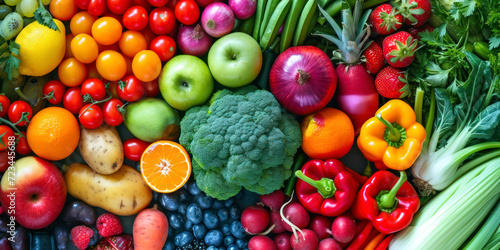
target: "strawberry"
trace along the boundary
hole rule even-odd
[[[86,226],[80,225],[82,226],[77,226],[73,227],[70,233],[72,242],[78,249],[82,250],[87,248],[89,244],[90,240],[94,234],[94,231],[90,228]]]
[[[364,59],[366,68],[369,73],[375,74],[384,66],[385,62],[382,49],[376,42],[372,42],[363,52]]]
[[[118,235],[122,233],[123,231],[123,227],[120,221],[116,215],[110,213],[106,213],[99,216],[96,222],[96,226],[98,231],[101,236],[106,237]]]
[[[418,45],[418,41],[412,37],[409,33],[404,31],[401,31],[386,37],[383,42],[383,53],[386,60],[390,65],[394,67],[401,68],[406,67],[411,64],[414,59],[414,54],[416,49]]]
[[[408,29],[408,33],[410,33],[415,39],[419,39],[420,38],[418,34],[421,32],[426,31],[432,32],[434,29],[434,27],[429,24],[426,24],[422,26],[417,28],[416,27],[412,27]]]
[[[411,25],[415,27],[419,27],[426,23],[430,18],[432,14],[432,6],[430,0],[404,0],[396,3],[396,7],[404,18],[406,24]]]
[[[407,79],[407,72],[400,70],[402,69],[395,68],[391,66],[385,66],[377,75],[375,81],[376,88],[378,93],[382,96],[386,98],[402,98],[407,96],[410,94],[410,90],[409,85]]]
[[[401,14],[396,13],[397,9],[392,7],[390,4],[382,4],[375,8],[369,17],[369,21],[374,30],[377,34],[384,35],[392,34],[402,26],[403,19]]]

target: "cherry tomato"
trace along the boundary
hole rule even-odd
[[[2,151],[6,150],[9,146],[9,138],[11,141],[13,137],[15,139],[13,130],[9,127],[5,125],[0,125],[0,135],[2,143],[0,143],[0,151]]]
[[[84,33],[85,34],[92,35],[91,31],[93,23],[98,19],[86,11],[81,11],[77,13],[71,18],[70,25],[71,34],[76,35]]]
[[[158,79],[155,79],[155,80],[148,82],[144,82],[143,84],[146,92],[146,96],[149,97],[153,97],[157,96],[160,92],[158,81]]]
[[[98,70],[97,70],[95,62],[92,63],[86,65],[87,69],[88,75],[87,73],[87,78],[94,78],[101,79],[101,76],[99,74]]]
[[[117,84],[116,88],[119,98],[125,101],[130,102],[134,102],[140,100],[145,94],[145,89],[142,82],[136,77],[132,75],[130,75],[124,78]]]
[[[69,111],[74,114],[78,114],[80,110],[85,104],[83,100],[83,96],[82,96],[80,87],[72,87],[67,90],[63,98],[63,106]]]
[[[106,0],[89,0],[89,2],[87,10],[91,15],[96,16],[100,16],[104,15],[107,9],[106,6]]]
[[[120,125],[123,121],[123,114],[124,110],[123,107],[123,103],[118,99],[113,98],[105,102],[103,106],[103,110],[104,120],[108,125],[112,126],[116,126]]]
[[[126,73],[127,68],[125,60],[121,54],[115,51],[107,50],[100,53],[96,61],[96,66],[99,73],[103,78],[112,81],[117,81],[124,77]]]
[[[117,87],[118,81],[112,81],[108,82],[107,90],[111,93],[112,98],[118,99],[119,97],[117,91]]]
[[[84,99],[85,101],[87,93],[94,101],[99,101],[105,99],[106,95],[106,90],[105,85],[101,80],[94,78],[89,78],[82,83],[81,88],[81,94],[83,95]]]
[[[78,7],[79,8],[83,10],[87,10],[90,2],[90,0],[74,0],[75,3]]]
[[[96,42],[93,37],[87,34],[77,34],[73,39],[71,43],[71,49],[75,58],[79,61],[86,64],[91,63],[95,61],[98,55],[99,51],[98,46]]]
[[[157,35],[153,33],[149,27],[144,28],[146,29],[141,30],[141,32],[145,38],[148,44],[150,44],[152,40],[156,37],[157,37]]]
[[[87,104],[81,108],[78,119],[79,119],[81,125],[88,129],[95,129],[101,126],[103,122],[103,113],[101,109],[98,105]]]
[[[25,116],[29,120],[31,119],[33,112],[32,108],[31,107],[27,102],[20,100],[13,102],[10,106],[8,112],[8,116],[10,121],[18,126],[25,126],[29,123],[25,121],[18,122],[23,118],[21,117]],[[24,114],[27,113],[27,115]]]
[[[139,6],[144,7],[148,14],[150,11],[151,13],[152,7],[148,2],[147,0],[132,0],[133,2],[133,6]]]
[[[11,103],[9,99],[4,95],[0,95],[0,117],[5,117],[3,116],[7,115],[9,107]]]
[[[136,31],[128,31],[124,32],[120,39],[118,43],[121,51],[127,56],[130,57],[134,57],[138,52],[142,50],[146,50],[148,45],[146,40],[142,34],[140,32]]]
[[[25,132],[21,132],[24,136],[24,137],[17,135],[16,136],[17,143],[16,146],[16,151],[17,153],[22,155],[26,155],[32,152],[32,151],[28,144]]]
[[[10,160],[9,157],[9,153],[13,151],[4,150],[0,150],[0,172],[5,172],[8,168],[10,166],[9,161],[14,162],[15,160],[15,153],[11,153],[10,157],[12,158]]]
[[[132,0],[108,0],[106,1],[107,7],[111,12],[116,14],[121,15],[129,8],[132,6]]]
[[[126,11],[123,15],[122,22],[126,29],[138,31],[144,29],[148,24],[148,14],[145,8],[140,6],[133,6],[126,10]]]
[[[112,17],[102,17],[96,20],[92,26],[92,35],[97,43],[104,45],[110,45],[116,43],[120,38],[122,34],[122,26],[118,20]]]
[[[161,7],[166,5],[169,0],[147,0],[147,2],[151,5],[155,7]]]
[[[100,53],[107,50],[120,51],[119,45],[118,43],[114,43],[110,45],[106,45],[98,44],[99,52]]]
[[[43,86],[42,94],[43,93],[45,99],[47,99],[51,104],[56,105],[57,105],[62,102],[66,90],[66,86],[62,84],[63,83],[58,80],[52,80],[48,82]]]
[[[74,35],[70,33],[69,32],[66,36],[66,43],[65,54],[63,59],[73,58],[74,57],[73,53],[71,49],[71,44],[72,40],[74,37]]]
[[[198,6],[194,0],[182,0],[177,3],[177,4],[175,8],[175,15],[177,20],[181,23],[187,25],[191,25],[197,22],[200,16],[200,10]]]
[[[154,51],[150,50],[143,50],[136,54],[133,59],[132,64],[132,70],[135,76],[141,81],[146,82],[152,81],[157,78],[160,74],[162,65],[161,66],[161,61],[158,55]]]
[[[167,7],[173,10],[175,9],[175,7],[180,0],[169,0],[166,6]]]
[[[87,70],[86,66],[75,58],[68,58],[60,63],[58,70],[59,79],[62,83],[68,87],[72,87],[79,86],[86,79],[87,75]]]
[[[143,153],[150,144],[151,143],[147,142],[141,140],[137,138],[133,138],[126,140],[123,144],[123,148],[125,157],[130,160],[133,161],[139,161]]]
[[[169,60],[175,55],[176,49],[176,45],[175,40],[168,36],[157,36],[157,37],[153,39],[149,45],[149,49],[155,52],[159,57],[162,62],[165,62]]]
[[[132,67],[132,63],[133,59],[132,57],[129,57],[123,54],[121,55],[124,57],[126,64],[127,69],[126,71],[126,75],[133,75]]]
[[[167,7],[162,7],[154,9],[150,14],[149,17],[149,28],[150,26],[152,32],[158,35],[165,35],[170,33],[174,31],[176,23],[175,15],[173,10]]]
[[[49,8],[50,12],[54,18],[58,19],[62,21],[67,21],[69,20],[76,14],[78,10],[78,6],[76,5],[74,0],[51,0]]]

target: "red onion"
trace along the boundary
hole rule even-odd
[[[319,48],[312,46],[299,46],[293,47],[286,50],[278,56],[271,69],[269,82],[271,90],[277,100],[289,111],[298,115],[307,115],[318,111],[326,106],[333,97],[337,83],[337,76],[333,64],[328,56]]]
[[[177,41],[177,45],[182,53],[195,56],[201,56],[207,53],[210,48],[212,43],[212,39],[203,29],[198,23],[194,25],[187,26],[185,25],[181,25],[178,30]]]
[[[204,10],[201,17],[201,21],[203,28],[210,36],[215,37],[221,37],[231,32],[234,26],[235,20],[234,14],[229,6],[223,3],[216,2],[207,6]]]
[[[228,4],[234,13],[235,17],[242,20],[250,18],[255,12],[256,10],[256,0],[228,0]]]

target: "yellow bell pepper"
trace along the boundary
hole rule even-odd
[[[422,145],[426,137],[426,132],[424,128],[420,123],[416,122],[416,116],[414,110],[404,101],[397,99],[393,99],[386,103],[376,112],[376,116],[371,118],[365,122],[361,128],[357,143],[359,148],[365,157],[370,161],[375,162],[375,166],[380,169],[387,168],[402,171],[407,169],[412,166],[422,150]]]

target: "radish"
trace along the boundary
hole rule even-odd
[[[279,211],[280,207],[284,204],[285,196],[283,192],[279,189],[267,195],[260,195],[259,197],[262,203],[273,211]]]
[[[260,233],[265,230],[269,223],[270,219],[269,212],[262,206],[257,205],[253,205],[246,208],[242,213],[241,218],[241,222],[244,229],[247,233],[252,234],[256,234]]]
[[[332,230],[331,230],[333,238],[340,243],[346,243],[351,241],[354,237],[356,233],[356,223],[354,219],[349,215],[343,214],[344,215],[337,216],[334,220],[332,224]]]
[[[276,245],[274,241],[270,238],[266,236],[258,235],[260,236],[256,236],[252,237],[248,243],[248,250],[278,250]]]
[[[277,211],[271,211],[270,214],[270,222],[269,227],[273,227],[273,230],[272,228],[271,233],[277,234],[285,232],[286,230],[282,222],[280,213]]]
[[[310,218],[309,215],[308,211],[298,202],[293,202],[288,205],[284,205],[285,207],[283,211],[282,220],[284,220],[283,216],[293,224],[297,227],[301,229],[306,228],[309,223]],[[284,223],[283,225],[286,230],[292,232],[293,232],[292,227],[288,223]]]
[[[320,240],[327,238],[331,236],[331,232],[332,220],[329,218],[325,216],[321,215],[314,215],[311,219],[308,228],[314,231],[317,235]]]
[[[311,230],[307,229],[303,229],[298,237],[295,235],[291,235],[290,239],[290,243],[293,250],[316,250],[318,246],[319,241],[317,235]]]
[[[291,234],[287,232],[288,233],[283,233],[279,234],[274,237],[274,241],[277,246],[277,249],[280,250],[292,250],[290,239]]]
[[[332,238],[328,238],[321,240],[318,247],[318,250],[342,250],[342,248],[340,244]]]
[[[137,216],[134,221],[133,228],[133,235],[134,249],[140,250],[142,249],[149,250],[162,249],[167,239],[169,226],[168,220],[165,214],[157,209],[156,204],[153,208],[147,209],[142,210]]]

